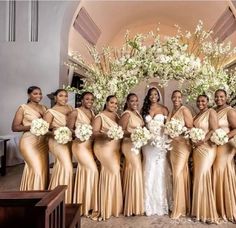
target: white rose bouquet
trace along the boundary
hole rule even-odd
[[[122,127],[117,125],[118,126],[115,126],[109,129],[107,133],[108,137],[115,140],[119,140],[119,139],[123,138],[124,133],[122,129]]]
[[[173,118],[169,121],[169,122],[165,124],[165,133],[171,137],[172,138],[178,137],[179,136],[187,131],[187,129],[183,124],[182,122]]]
[[[211,141],[217,145],[222,145],[226,144],[229,140],[227,133],[222,129],[218,128],[220,129],[216,129],[212,135],[210,139]]]
[[[205,133],[201,128],[192,128],[188,133],[189,137],[193,143],[196,143],[202,140],[204,140],[206,134]]]
[[[48,132],[49,128],[49,123],[48,123],[44,120],[41,118],[37,118],[39,119],[34,119],[32,122],[31,126],[30,131],[33,135],[40,136],[44,135]]]
[[[68,127],[59,127],[59,128],[55,130],[54,135],[55,140],[60,144],[65,144],[72,140],[72,133]]]
[[[163,126],[164,126],[163,121],[162,115],[160,119],[159,116],[156,116],[153,118],[152,119],[150,115],[148,115],[147,117],[146,115],[145,121],[146,119],[147,126],[151,134],[153,134],[155,137],[155,135],[159,135],[161,130],[162,130]]]
[[[151,134],[149,130],[145,127],[141,127],[139,126],[132,132],[131,136],[131,140],[133,144],[133,146],[131,150],[133,152],[136,154],[138,154],[140,150],[140,148],[148,143],[148,139],[149,141],[151,138]]]
[[[76,127],[75,131],[75,135],[79,140],[83,142],[83,141],[87,141],[91,136],[93,132],[92,131],[92,126],[89,124],[83,123],[79,123]]]

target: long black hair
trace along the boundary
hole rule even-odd
[[[153,87],[154,88],[150,88],[148,91],[147,95],[146,95],[144,100],[142,109],[141,110],[141,114],[144,119],[145,119],[145,118],[149,113],[151,104],[150,97],[152,91],[155,90],[157,93],[159,98],[158,99],[159,102],[160,98],[160,94],[157,88]]]
[[[116,98],[116,96],[114,95],[110,95],[106,98],[106,102],[103,109],[104,111],[106,108],[106,103],[110,101],[112,98]]]
[[[127,103],[130,99],[132,96],[136,96],[136,97],[138,96],[134,93],[130,93],[127,95],[126,102],[123,109],[124,111],[128,108],[128,104]]]
[[[29,95],[35,90],[40,90],[41,92],[41,88],[40,88],[36,86],[30,86],[27,90],[27,94]],[[28,97],[27,103],[31,102],[30,101],[30,100]]]

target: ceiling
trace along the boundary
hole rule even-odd
[[[201,19],[206,27],[210,29],[228,6],[228,1],[156,1],[112,1],[114,0],[106,1],[93,1],[89,0],[82,3],[94,21],[102,31],[102,35],[99,42],[105,43],[109,43],[118,32],[124,28],[129,28],[129,26],[133,27],[134,25],[139,26],[147,24],[152,24],[160,22],[160,23],[172,26],[177,24],[186,29],[194,29],[198,21]]]
[[[82,5],[86,9],[92,19],[101,30],[101,35],[97,44],[99,46],[114,45],[114,40],[123,39],[123,35],[119,35],[120,33],[124,34],[127,29],[131,31],[135,29],[135,33],[139,32],[143,32],[142,28],[146,26],[147,30],[151,24],[157,27],[159,22],[162,26],[166,26],[173,30],[176,23],[184,30],[188,30],[193,31],[195,28],[199,20],[202,20],[206,29],[211,29],[229,5],[229,0],[219,0],[215,1],[211,0],[207,1],[193,1],[189,0],[183,1],[125,1],[121,0],[117,1],[111,0],[104,1],[96,0],[82,0],[74,17],[76,17]],[[87,49],[85,47],[83,38],[79,37],[78,32],[72,30],[70,37],[69,51],[74,50],[78,51],[86,56]],[[236,47],[236,32],[234,32],[226,41],[230,40]],[[169,35],[166,29],[163,33],[164,36],[166,31],[168,36]]]

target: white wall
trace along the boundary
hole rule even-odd
[[[0,106],[2,110],[0,121],[0,135],[11,134],[11,123],[16,110],[19,105],[26,102],[27,98],[27,88],[32,85],[36,85],[41,87],[44,96],[43,103],[49,106],[49,100],[45,95],[57,89],[62,83],[67,81],[66,68],[63,64],[67,57],[68,43],[68,35],[73,15],[78,5],[79,1],[39,1],[39,42],[29,42],[30,32],[29,1],[16,1],[16,42],[6,42],[7,32],[7,11],[6,2],[0,1],[0,58],[1,79],[0,84]]]

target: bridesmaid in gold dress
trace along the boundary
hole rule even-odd
[[[98,183],[99,175],[92,148],[92,139],[90,138],[89,140],[82,142],[78,139],[75,139],[72,144],[72,152],[75,158],[77,159],[78,163],[75,181],[73,200],[73,203],[82,203],[82,214],[88,216],[91,209],[95,214],[98,210],[98,197],[97,199],[98,191]],[[78,124],[90,124],[94,118],[94,114],[91,109],[94,101],[94,97],[92,93],[88,92],[84,92],[81,97],[82,103],[81,107],[74,110],[68,117],[68,126],[73,132]]]
[[[124,136],[121,147],[123,153],[125,157],[125,167],[123,181],[124,210],[124,216],[138,215],[142,215],[144,212],[143,189],[142,169],[141,158],[141,154],[136,154],[131,151],[132,143],[130,137],[135,128],[139,126],[143,126],[144,124],[143,120],[141,116],[137,110],[138,108],[138,98],[136,94],[130,93],[127,97],[125,108],[120,120],[120,124],[124,131]]]
[[[110,218],[112,216],[118,217],[120,213],[122,213],[123,202],[121,182],[120,173],[120,140],[111,140],[107,135],[108,130],[113,127],[118,125],[118,121],[119,119],[116,113],[117,109],[117,98],[111,95],[107,97],[105,106],[103,111],[95,117],[93,124],[93,130],[95,139],[94,146],[94,152],[101,164],[101,171],[99,181],[99,202],[99,211],[101,215],[101,219],[105,220]]]
[[[181,216],[187,216],[190,212],[190,178],[189,173],[188,162],[189,156],[191,152],[191,146],[188,140],[183,137],[184,136],[180,136],[173,139],[171,145],[172,143],[172,149],[170,153],[170,158],[172,170],[173,180],[173,207],[171,215],[171,218],[177,219]],[[173,118],[178,120],[182,122],[185,127],[189,128],[193,128],[193,120],[192,115],[189,109],[182,105],[182,94],[179,90],[175,90],[172,94],[173,109],[170,113],[168,117],[167,121],[169,121]]]
[[[196,143],[193,152],[193,162],[194,172],[193,183],[192,206],[192,215],[198,220],[205,222],[209,222],[218,223],[218,216],[216,208],[215,200],[213,195],[212,182],[212,168],[216,155],[216,146],[210,142],[210,138],[214,130],[218,129],[218,123],[216,111],[214,109],[208,108],[208,104],[209,98],[205,95],[199,95],[197,99],[197,106],[200,112],[194,117],[194,127],[202,129],[206,133],[205,139]]]
[[[50,190],[54,188],[59,185],[67,185],[67,189],[65,195],[65,203],[72,203],[72,194],[73,172],[72,162],[71,147],[71,143],[63,144],[59,144],[54,138],[53,133],[49,138],[49,148],[50,152],[54,155],[55,159],[54,167],[53,168],[51,178],[49,185]],[[72,110],[71,106],[67,105],[68,98],[68,94],[66,90],[62,89],[58,89],[54,94],[56,103],[51,109],[48,109],[43,118],[50,124],[50,128],[54,132],[57,128],[66,126],[67,116]]]
[[[38,103],[42,100],[42,93],[40,88],[35,86],[28,87],[28,104],[22,104],[18,109],[15,115],[12,125],[12,130],[15,132],[23,132],[19,145],[21,153],[25,161],[25,165],[21,181],[20,188],[21,191],[36,190],[43,190],[47,189],[48,179],[48,144],[45,136],[35,136],[30,132],[31,124],[34,119],[41,118],[46,111],[46,107]]]
[[[216,109],[217,114],[219,123],[219,128],[223,129],[227,134],[229,138],[229,142],[223,145],[217,147],[216,159],[213,166],[213,190],[216,202],[217,211],[219,215],[222,219],[231,221],[236,222],[236,176],[234,158],[236,151],[235,146],[232,139],[236,134],[236,111],[231,107],[227,103],[227,95],[225,91],[220,89],[215,92],[215,102],[217,106]]]

